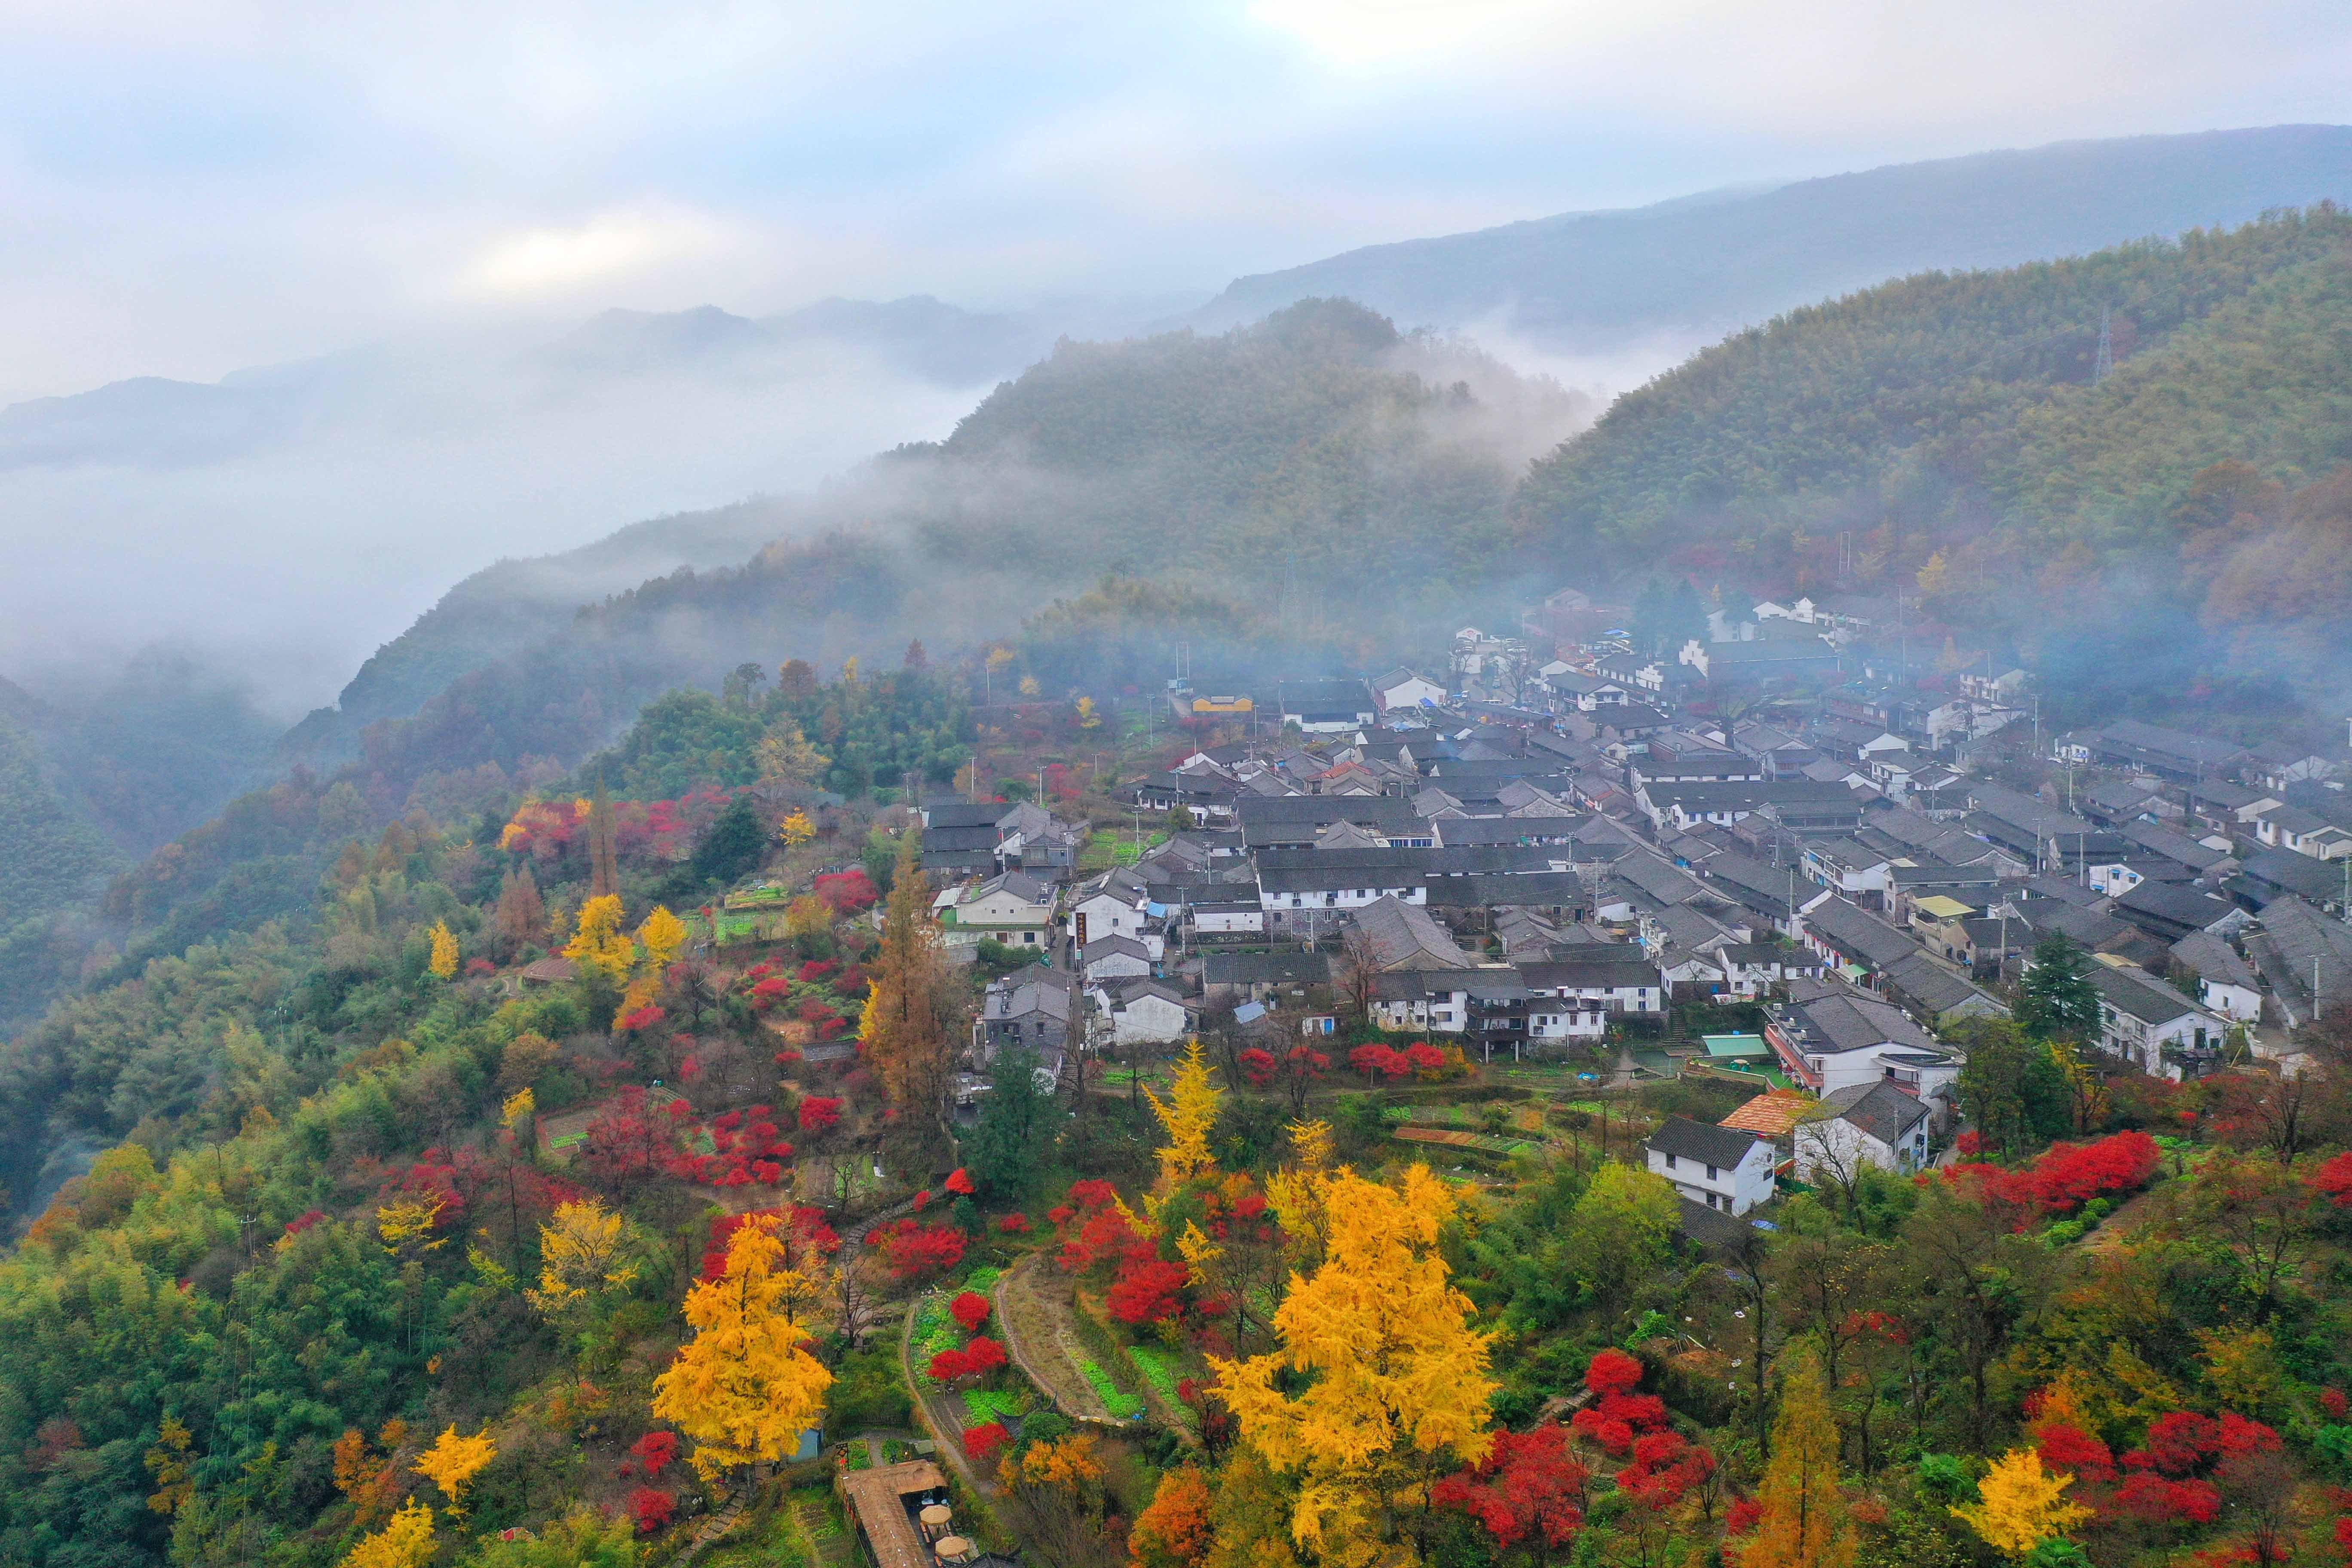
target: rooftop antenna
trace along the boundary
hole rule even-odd
[[[2100,384],[2112,374],[2114,368],[2111,332],[2110,308],[2103,304],[2093,376],[2094,386]]]

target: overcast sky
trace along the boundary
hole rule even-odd
[[[1716,0],[1234,0],[1230,3],[733,4],[408,0],[400,5],[258,0],[0,0],[0,402],[147,373],[203,379],[425,324],[714,302],[756,313],[835,293],[875,298],[923,290],[973,306],[1024,306],[1063,296],[1206,296],[1234,274],[1292,264],[1358,245],[1745,183],[2079,136],[2352,119],[2352,8],[2336,0],[2110,3],[1736,5]]]

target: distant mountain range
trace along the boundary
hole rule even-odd
[[[1560,353],[1604,353],[1665,336],[1692,346],[1782,312],[1916,272],[2005,267],[2096,250],[2132,240],[2249,221],[2273,208],[2352,198],[2352,126],[2301,125],[2076,142],[1885,167],[1760,190],[1714,192],[1634,209],[1560,215],[1466,234],[1372,246],[1292,268],[1239,279],[1188,321],[1202,330],[1223,330],[1307,297],[1348,297],[1391,317],[1402,327],[1471,328]]]
[[[1038,314],[1006,315],[972,312],[925,295],[884,302],[832,298],[787,313],[754,320],[707,306],[677,312],[604,311],[560,341],[547,352],[555,363],[589,369],[639,371],[654,366],[751,360],[783,350],[851,344],[877,354],[893,368],[950,386],[981,385],[1013,374],[1048,351],[1060,327]]]
[[[555,338],[488,351],[404,345],[369,348],[232,373],[215,384],[139,376],[74,395],[28,400],[0,409],[0,470],[45,466],[113,464],[164,469],[226,459],[314,439],[325,432],[415,417],[410,409],[437,411],[478,397],[584,400],[600,384],[678,378],[742,386],[768,381],[817,378],[849,365],[863,365],[949,388],[982,388],[1017,372],[1047,351],[1064,324],[1043,317],[979,313],[918,295],[887,302],[831,299],[783,314],[755,321],[708,306],[674,313],[611,310]]]

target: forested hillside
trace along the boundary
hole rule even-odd
[[[408,629],[368,659],[342,689],[334,707],[315,711],[286,739],[285,751],[295,758],[336,761],[355,748],[360,729],[383,719],[404,717],[466,674],[525,649],[562,630],[583,607],[681,568],[705,571],[739,564],[794,521],[782,504],[761,499],[711,511],[648,520],[572,551],[551,556],[499,562],[460,581]]]
[[[87,900],[121,859],[92,827],[74,812],[53,784],[34,740],[7,718],[0,716],[0,1033],[23,1023],[48,990],[68,976],[61,971],[71,963],[73,949],[52,935],[53,921]]]
[[[2307,486],[2352,457],[2352,388],[2343,370],[2352,218],[2324,206],[2243,226],[1994,273],[1936,274],[1905,279],[1741,333],[1617,403],[1597,426],[1536,466],[1521,491],[1519,518],[1538,547],[1627,562],[1680,551],[1687,570],[1821,592],[1836,534],[1851,530],[1859,543],[1859,586],[1919,588],[1936,616],[2000,636],[2024,633],[2095,576],[2126,584],[2130,608],[2195,619],[2201,607],[2227,630],[2243,619],[2184,577],[2180,553],[2196,521],[2189,499],[2200,474],[2220,463],[2242,463],[2289,491]],[[2115,370],[2096,374],[2103,311]]]
[[[1243,625],[1314,645],[1339,632],[1353,641],[1430,607],[1438,616],[1507,567],[1507,510],[1518,467],[1578,423],[1585,405],[1552,384],[1524,379],[1464,344],[1400,336],[1387,321],[1344,301],[1303,304],[1255,327],[1209,338],[1184,332],[1119,344],[1060,344],[1052,357],[992,393],[944,443],[900,447],[845,485],[804,501],[747,510],[739,517],[649,524],[625,558],[673,547],[677,529],[764,528],[775,541],[740,567],[659,574],[572,614],[559,610],[571,563],[517,563],[473,581],[375,658],[344,696],[348,712],[369,720],[415,711],[367,740],[367,765],[409,784],[427,773],[551,757],[567,763],[614,735],[645,700],[681,681],[710,683],[736,662],[894,658],[918,636],[943,648],[1016,634],[1026,619],[1109,578],[1150,583],[1117,631],[1164,651],[1167,626]],[[345,718],[317,714],[296,739],[349,731]],[[1288,584],[1294,616],[1277,634],[1266,627]]]

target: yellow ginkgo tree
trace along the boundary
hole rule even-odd
[[[445,920],[436,922],[429,932],[430,951],[428,968],[436,978],[446,981],[454,977],[457,970],[459,959],[459,946]]]
[[[497,1447],[487,1427],[472,1437],[463,1436],[453,1423],[443,1432],[432,1448],[425,1451],[413,1465],[415,1472],[433,1481],[447,1500],[446,1510],[454,1520],[464,1517],[463,1499],[466,1487],[496,1458]]]
[[[540,1229],[541,1269],[538,1288],[525,1290],[528,1301],[543,1315],[558,1319],[608,1291],[625,1289],[637,1278],[635,1266],[625,1260],[625,1221],[593,1197],[558,1205],[551,1221]]]
[[[2064,1536],[2069,1530],[2092,1517],[2092,1509],[2063,1500],[2062,1492],[2074,1481],[2072,1475],[2045,1472],[2039,1453],[2031,1447],[2011,1450],[1993,1462],[1979,1486],[1979,1502],[1954,1506],[1951,1511],[1969,1524],[1987,1543],[2009,1557],[2021,1559],[2045,1542]]]
[[[1321,1196],[1329,1231],[1323,1261],[1309,1277],[1294,1274],[1274,1323],[1280,1348],[1244,1362],[1212,1358],[1216,1394],[1233,1413],[1244,1442],[1273,1469],[1297,1478],[1290,1523],[1294,1540],[1331,1568],[1355,1568],[1392,1558],[1411,1510],[1435,1478],[1481,1460],[1491,1447],[1489,1336],[1471,1327],[1474,1306],[1452,1283],[1437,1246],[1439,1228],[1454,1209],[1453,1194],[1425,1166],[1414,1165],[1392,1186],[1339,1170],[1329,1178]]]
[[[436,1555],[436,1546],[432,1511],[412,1497],[391,1517],[383,1530],[362,1539],[343,1559],[340,1568],[421,1568]]]
[[[802,1433],[818,1423],[834,1374],[802,1348],[808,1335],[797,1318],[797,1304],[813,1294],[810,1281],[789,1268],[773,1215],[749,1215],[730,1238],[722,1274],[690,1288],[683,1311],[695,1334],[656,1382],[652,1413],[676,1426],[697,1444],[689,1460],[706,1481],[736,1466],[774,1461],[797,1448]]]
[[[600,973],[615,984],[625,983],[636,962],[636,946],[621,929],[624,914],[622,900],[616,894],[590,898],[581,907],[574,936],[562,952],[584,972]]]
[[[688,937],[687,925],[665,906],[656,905],[636,931],[636,941],[643,949],[646,963],[656,972],[667,968]]]
[[[1167,1142],[1157,1152],[1160,1171],[1160,1194],[1164,1196],[1195,1177],[1213,1172],[1217,1164],[1209,1141],[1223,1095],[1213,1084],[1198,1038],[1189,1041],[1174,1079],[1167,1102],[1147,1088],[1145,1092],[1167,1135]]]

